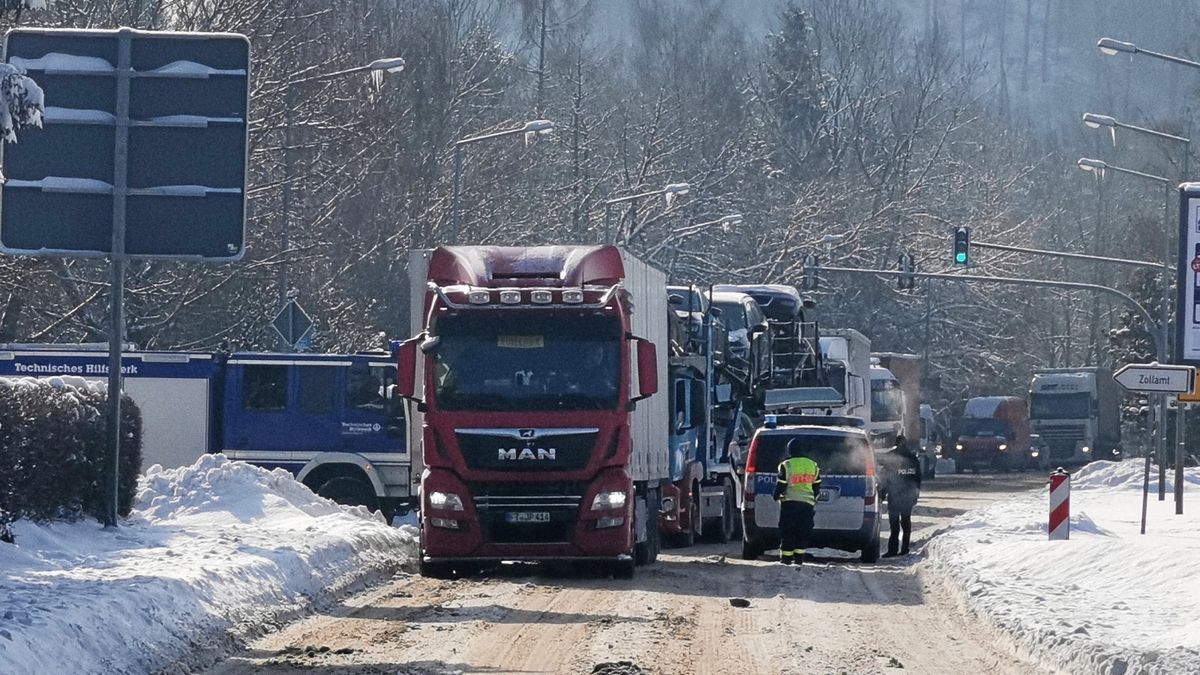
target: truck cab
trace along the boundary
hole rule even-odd
[[[872,446],[877,453],[891,451],[895,446],[898,436],[904,433],[905,423],[904,415],[906,409],[905,396],[896,377],[888,369],[873,364],[870,369],[871,416],[867,426],[868,435]]]
[[[1029,461],[1029,422],[1027,406],[1024,399],[1017,397],[992,396],[971,398],[966,403],[964,415],[955,431],[950,456],[954,459],[957,473],[968,469],[1014,470],[1027,468]]]
[[[832,329],[824,331],[819,341],[826,381],[840,396],[841,404],[827,408],[802,408],[805,414],[819,415],[824,414],[847,417],[855,417],[867,420],[871,419],[870,374],[870,341],[859,332],[851,329]]]
[[[658,516],[669,465],[672,417],[667,397],[668,296],[665,275],[614,246],[532,247],[457,246],[411,252],[409,266],[414,336],[398,347],[399,391],[418,407],[411,429],[421,444],[421,571],[429,576],[453,576],[478,565],[508,560],[589,560],[621,576],[632,576],[634,564],[653,562],[659,547]]]
[[[1096,459],[1119,459],[1121,454],[1120,435],[1119,387],[1112,378],[1111,371],[1103,368],[1078,368],[1074,369],[1042,369],[1034,372],[1030,389],[1030,417],[1031,431],[1039,436],[1046,448],[1048,463],[1052,465],[1080,465]]]

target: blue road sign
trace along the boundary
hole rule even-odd
[[[314,325],[311,319],[295,300],[289,300],[272,321],[272,328],[291,349],[299,349],[303,351],[305,338],[308,337],[307,349],[311,349],[312,343],[311,335]]]
[[[0,251],[13,254],[88,257],[116,256],[231,261],[241,257],[244,246],[248,89],[250,48],[242,35],[106,30],[66,30],[18,28],[7,33],[4,56],[9,64],[22,68],[46,91],[45,129],[3,149],[6,180],[0,193]],[[114,230],[125,235],[114,241]]]

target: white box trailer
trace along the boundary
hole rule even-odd
[[[137,405],[142,414],[142,469],[157,464],[169,469],[189,465],[212,448],[213,374],[218,367],[212,354],[172,352],[125,352],[122,357],[124,391]],[[100,349],[81,349],[78,345],[56,346],[15,345],[0,350],[0,376],[45,378],[65,375],[106,382],[109,369],[107,352]]]

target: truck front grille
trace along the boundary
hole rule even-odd
[[[479,484],[470,486],[475,507],[480,519],[485,543],[529,543],[534,544],[569,543],[582,501],[583,486],[575,484],[540,485],[536,484],[488,485]],[[514,518],[523,518],[526,522],[513,522]],[[510,514],[525,514],[520,516],[510,516]]]
[[[516,471],[524,472],[567,471],[582,469],[586,466],[594,448],[598,433],[594,431],[549,435],[523,440],[511,432],[505,433],[503,429],[491,434],[484,430],[464,429],[456,431],[455,436],[467,466],[475,470]]]
[[[1057,425],[1053,426],[1039,426],[1036,430],[1043,440],[1050,451],[1049,455],[1051,459],[1069,459],[1074,455],[1077,443],[1084,440],[1086,436],[1086,427],[1082,425]]]

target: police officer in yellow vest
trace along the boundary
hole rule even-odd
[[[788,441],[787,450],[790,457],[779,464],[777,484],[774,495],[775,499],[781,502],[779,525],[781,540],[781,562],[786,565],[801,564],[813,529],[815,505],[821,482],[819,468],[816,462],[805,456],[801,439],[795,438]]]

